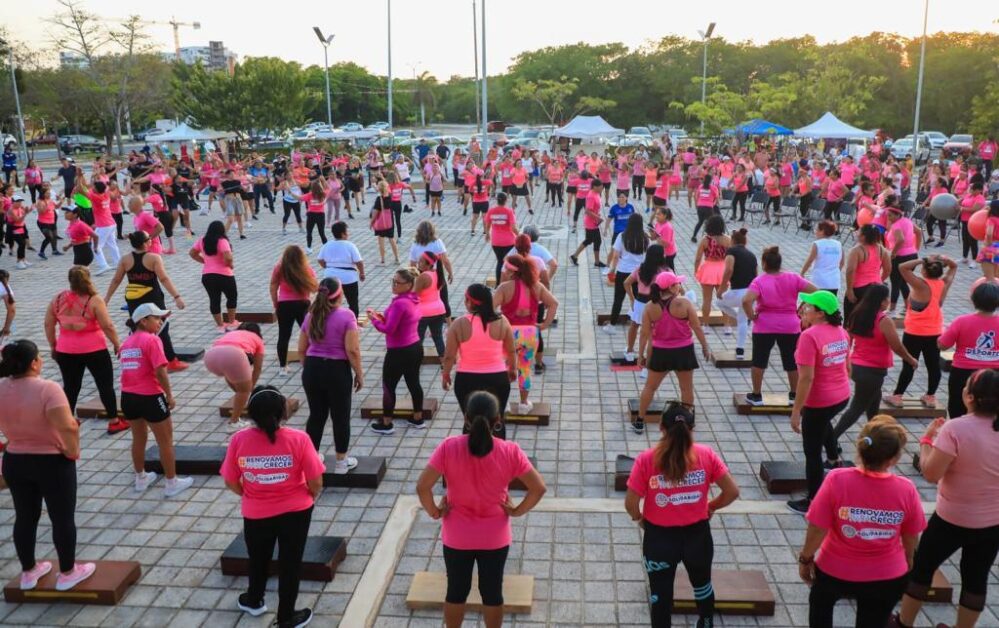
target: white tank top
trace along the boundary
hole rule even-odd
[[[841,242],[833,238],[823,238],[815,241],[817,256],[812,271],[812,281],[819,289],[832,290],[839,290],[841,273],[839,266],[842,255],[842,247]]]

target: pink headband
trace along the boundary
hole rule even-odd
[[[319,295],[325,294],[327,295],[327,299],[330,303],[340,297],[343,293],[342,284],[340,284],[334,292],[330,293],[326,287],[320,287],[318,291]]]
[[[436,265],[436,260],[428,251],[424,251],[421,257],[432,267]]]

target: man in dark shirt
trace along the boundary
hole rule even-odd
[[[425,139],[421,138],[418,144],[415,148],[415,152],[418,158],[418,167],[422,171],[423,166],[426,158],[430,151],[430,146],[426,143]]]
[[[57,172],[57,176],[52,179],[54,180],[61,177],[64,184],[64,191],[63,195],[68,198],[72,196],[78,171],[73,159],[63,156],[60,161],[61,166]]]
[[[18,177],[17,166],[18,156],[14,148],[13,142],[8,142],[3,151],[2,158],[2,168],[5,179],[5,183],[9,184],[13,175],[16,187],[20,185]]]

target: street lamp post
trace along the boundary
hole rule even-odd
[[[387,47],[388,57],[388,71],[387,94],[388,118],[389,129],[393,128],[393,103],[392,80],[392,58],[391,45],[392,41],[391,30],[391,0],[387,0],[387,35],[388,43]]]
[[[482,127],[482,121],[480,108],[479,79],[478,52],[478,40],[477,11],[476,0],[472,0],[473,18],[473,50],[475,69],[475,89],[473,90],[475,94],[475,106],[477,129],[480,134],[483,132]]]
[[[923,83],[924,67],[927,34],[928,12],[929,0],[925,0],[924,5],[924,24],[921,44],[920,59],[918,71],[917,86],[914,117],[913,144],[913,153],[916,157],[916,167],[918,171],[918,159],[919,151],[918,136],[920,119],[921,95]]]
[[[20,133],[20,146],[24,163],[27,164],[28,155],[25,137],[25,126],[19,100],[19,92],[17,84],[13,51],[13,45],[9,50],[9,62],[15,102],[18,122]]]
[[[487,84],[486,47],[486,0],[482,0],[482,12],[481,16],[482,26],[482,79],[481,91],[482,95],[481,101],[482,112],[481,116],[482,120],[482,138],[483,142],[482,149],[485,153],[487,149],[488,111]]]
[[[324,49],[324,63],[325,75],[326,97],[328,124],[332,130],[333,125],[331,109],[331,100],[330,83],[328,61],[328,47],[335,35],[331,34],[328,38],[324,36],[319,27],[314,26],[313,29]]]
[[[706,89],[707,67],[707,59],[708,43],[716,24],[712,21],[708,26],[706,31],[698,31],[702,39],[704,45],[703,52],[702,79],[702,93],[701,97],[702,101],[702,105],[706,105]],[[700,133],[702,137],[704,133],[704,122],[702,118],[700,125]]]

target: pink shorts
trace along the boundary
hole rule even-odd
[[[221,345],[210,348],[205,354],[204,359],[205,366],[210,373],[233,383],[252,381],[252,368],[246,353],[237,347],[229,345]]]

